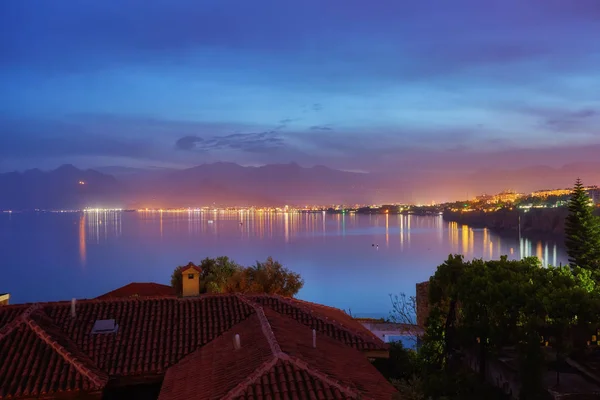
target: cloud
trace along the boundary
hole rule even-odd
[[[600,133],[598,126],[600,123],[600,113],[598,110],[591,108],[569,109],[541,107],[529,107],[514,108],[516,111],[533,117],[538,120],[539,126],[543,129],[558,133],[577,133],[586,132],[590,134],[595,134]]]
[[[181,153],[177,154],[169,144],[176,142],[175,149],[190,150],[203,140],[199,135],[208,132],[217,133],[217,137],[227,137],[224,133],[239,129],[249,129],[244,125],[208,123],[189,121],[180,121],[145,117],[109,114],[78,114],[54,119],[38,118],[17,118],[0,115],[0,154],[0,158],[8,169],[11,164],[22,165],[18,160],[30,160],[26,164],[35,166],[36,159],[40,164],[49,159],[63,159],[75,157],[82,159],[117,157],[123,158],[123,162],[139,164],[136,160],[183,163],[193,163],[193,158],[182,157]]]
[[[176,141],[176,148],[182,150],[190,150],[194,148],[195,148],[196,144],[201,142],[204,140],[203,139],[197,136],[184,136]]]
[[[205,139],[197,136],[188,136],[178,139],[176,143],[176,148],[184,150],[193,150],[202,152],[224,150],[236,150],[253,153],[263,153],[271,151],[284,146],[284,139],[278,136],[277,131],[268,131],[256,133],[238,133],[221,136],[214,136]]]
[[[0,136],[0,157],[9,158],[26,158],[76,156],[126,156],[140,158],[147,158],[157,154],[150,143],[144,140],[128,137],[114,136],[97,132],[84,125],[77,124],[72,121],[68,122],[55,120],[22,120],[1,118],[0,123],[0,131],[8,133]]]
[[[312,130],[329,131],[333,130],[334,129],[325,125],[314,125],[316,126],[312,126],[308,129]]]
[[[544,122],[547,127],[554,131],[567,132],[579,131],[588,129],[594,126],[598,133],[600,130],[595,123],[597,123],[596,118],[599,114],[596,110],[585,109],[577,111],[558,114],[548,117]]]

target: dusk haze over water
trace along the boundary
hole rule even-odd
[[[33,168],[48,170],[67,164],[109,172],[105,167],[182,169],[217,162],[230,162],[245,166],[296,163],[303,167],[323,166],[342,171],[370,173],[388,193],[375,201],[446,201],[509,188],[521,191],[570,186],[576,174],[592,185],[600,181],[600,94],[600,3],[596,0],[475,1],[471,0],[415,2],[379,1],[377,5],[351,0],[285,2],[279,1],[37,1],[7,0],[0,3],[0,54],[0,173]]]

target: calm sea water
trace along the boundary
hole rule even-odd
[[[468,258],[497,258],[504,253],[512,259],[535,254],[546,264],[564,263],[567,257],[556,242],[501,237],[485,229],[475,229],[443,221],[441,216],[351,215],[188,212],[178,213],[140,212],[131,213],[102,212],[90,213],[0,214],[0,292],[11,292],[11,303],[92,298],[130,282],[158,282],[168,284],[173,268],[191,261],[198,262],[205,257],[228,256],[244,266],[272,256],[289,268],[300,273],[306,284],[299,294],[299,298],[341,308],[360,316],[387,316],[390,308],[389,294],[406,293],[413,296],[416,283],[427,279],[451,252],[463,254]]]

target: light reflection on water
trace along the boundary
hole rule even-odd
[[[467,258],[497,259],[501,254],[513,259],[534,255],[541,259],[544,265],[566,262],[564,252],[555,242],[513,237],[501,237],[487,229],[477,229],[443,220],[441,216],[375,215],[299,213],[201,212],[192,211],[179,213],[159,212],[88,212],[84,214],[66,214],[14,215],[0,218],[0,252],[3,258],[1,291],[10,291],[15,302],[93,297],[132,281],[151,281],[168,283],[173,267],[192,261],[199,262],[202,258],[226,255],[247,266],[270,255],[301,275],[307,282],[298,297],[346,309],[358,315],[387,316],[390,293],[414,294],[414,284],[427,279],[450,254],[462,253]],[[27,275],[32,269],[39,270],[41,265],[43,278],[32,282]]]

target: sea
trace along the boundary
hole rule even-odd
[[[442,216],[338,214],[287,212],[236,212],[188,210],[182,212],[138,211],[133,212],[109,211],[26,213],[0,213],[0,293],[10,293],[12,303],[16,303],[93,298],[131,282],[154,282],[169,284],[173,268],[191,262],[198,263],[205,257],[227,256],[242,265],[249,266],[270,256],[279,261],[287,268],[300,274],[305,282],[297,297],[301,299],[340,308],[358,317],[387,318],[392,307],[390,296],[415,294],[415,284],[427,280],[450,254],[462,254],[467,258],[497,259],[503,254],[514,260],[526,256],[538,256],[544,265],[567,263],[567,257],[559,240],[520,238],[516,235],[501,236],[487,229],[479,229],[443,220]]]

